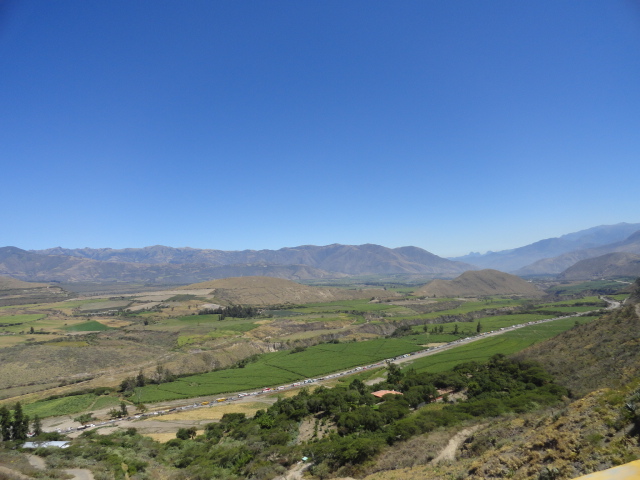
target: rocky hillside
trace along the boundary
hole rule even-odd
[[[632,306],[626,306],[621,309],[605,316],[598,320],[572,329],[544,342],[532,346],[515,357],[540,362],[548,372],[553,374],[559,383],[568,388],[576,395],[583,395],[591,391],[605,387],[612,387],[629,381],[637,376],[640,371],[640,319]]]
[[[625,304],[636,305],[640,304],[640,276],[636,280],[631,287],[630,291],[630,295],[625,303]]]
[[[622,241],[630,235],[640,230],[640,224],[619,223],[615,225],[604,225],[564,235],[559,237],[546,239],[518,248],[496,252],[489,252],[485,254],[470,254],[462,257],[452,258],[454,260],[470,263],[479,267],[496,269],[521,275],[538,274],[534,272],[525,272],[518,270],[540,260],[554,257],[579,250],[594,248]],[[558,273],[569,267],[571,262],[554,272]],[[598,254],[610,253],[610,250]]]
[[[258,275],[292,279],[333,278],[341,274],[332,274],[307,265],[222,265],[200,264],[150,264],[95,260],[73,256],[38,254],[13,247],[2,247],[0,251],[0,274],[27,281],[60,282],[131,283],[177,285],[233,276],[251,276]]]
[[[214,297],[228,303],[247,305],[299,304],[314,302],[324,302],[338,300],[370,298],[374,296],[388,298],[396,295],[381,289],[354,290],[339,288],[313,287],[299,284],[288,280],[263,277],[241,277],[209,281],[182,287],[184,289],[211,289]]]
[[[350,275],[373,274],[420,274],[452,277],[476,267],[470,265],[445,259],[417,247],[404,247],[392,249],[373,244],[357,245],[346,245],[335,244],[326,246],[313,246],[309,245],[275,250],[257,250],[229,251],[157,246],[141,248],[115,249],[70,249],[56,248],[33,252],[45,255],[59,255],[110,262],[159,265],[163,264],[182,265],[194,264],[215,266],[232,265],[304,265],[327,272]]]
[[[598,257],[582,260],[573,265],[560,274],[558,278],[562,280],[585,280],[618,277],[636,277],[640,276],[640,255],[629,253],[617,252],[603,255]]]
[[[610,253],[623,252],[635,254],[640,254],[640,231],[638,231],[623,240],[593,248],[576,250],[556,257],[542,259],[513,272],[518,275],[539,275],[558,274],[562,272],[580,261],[601,256]]]
[[[495,270],[486,269],[478,271],[468,271],[453,280],[434,280],[416,291],[414,295],[433,297],[470,297],[496,295],[516,295],[528,297],[537,297],[544,294],[532,284],[516,276]]]
[[[60,301],[69,298],[72,294],[57,286],[44,283],[31,283],[18,280],[13,278],[0,276],[0,306],[19,305]]]
[[[475,480],[493,479],[540,480],[567,480],[629,462],[640,457],[640,444],[638,440],[640,420],[640,382],[637,375],[640,370],[640,319],[633,306],[627,306],[590,323],[577,326],[556,337],[528,348],[514,357],[518,360],[536,361],[553,374],[556,382],[571,390],[572,396],[561,405],[532,413],[495,418],[475,426],[475,430],[468,425],[418,438],[390,448],[370,465],[365,480],[438,480],[452,478]],[[440,437],[455,439],[463,431],[470,432],[461,436],[454,460],[438,463],[433,461],[438,452],[431,444],[447,445]],[[598,478],[619,478],[610,475]]]

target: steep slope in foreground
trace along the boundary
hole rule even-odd
[[[575,327],[554,338],[528,348],[515,356],[517,360],[538,361],[545,369],[553,374],[556,382],[573,391],[574,397],[564,405],[519,416],[499,417],[483,425],[468,439],[457,453],[455,462],[447,464],[408,463],[413,467],[381,472],[367,476],[365,480],[432,480],[448,478],[461,478],[473,480],[496,479],[537,480],[569,480],[592,472],[604,470],[640,458],[640,407],[640,381],[637,376],[640,370],[640,319],[631,304],[590,323]],[[456,432],[450,430],[449,437],[453,437]]]
[[[567,269],[557,277],[562,280],[585,280],[619,277],[635,277],[640,276],[640,255],[629,253],[617,252],[603,255],[598,257],[582,260]]]
[[[392,293],[381,289],[352,290],[337,288],[314,287],[303,285],[287,280],[255,276],[222,279],[198,283],[180,288],[185,289],[198,289],[211,288],[214,296],[218,299],[236,304],[255,305],[298,304],[316,302],[324,302],[338,300],[369,298],[373,296],[386,298],[396,296]]]
[[[573,328],[547,341],[530,347],[515,357],[540,362],[548,372],[553,374],[559,383],[568,388],[576,395],[583,395],[598,388],[614,386],[629,381],[637,376],[640,371],[640,319],[634,305],[628,305],[591,323]]]
[[[543,296],[543,293],[532,284],[516,276],[495,270],[487,269],[478,271],[468,271],[453,280],[434,280],[416,291],[414,295],[434,297],[463,297],[497,295],[517,295],[529,297]]]

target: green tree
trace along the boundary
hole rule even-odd
[[[387,383],[394,385],[399,385],[403,378],[403,374],[401,371],[399,366],[395,364],[390,362],[387,366]]]
[[[5,405],[0,408],[0,436],[2,440],[7,441],[11,439],[11,432],[12,420],[11,413]]]
[[[197,433],[196,427],[191,427],[189,428],[181,428],[178,430],[176,434],[176,438],[183,440],[194,439]]]
[[[17,402],[14,407],[13,420],[11,427],[11,438],[14,440],[26,440],[28,431],[29,423],[29,417],[25,415],[22,409],[20,402]]]
[[[75,421],[82,424],[83,425],[85,425],[92,422],[95,418],[92,413],[88,412],[90,413],[85,413],[73,419]]]
[[[121,416],[127,416],[128,414],[127,406],[125,402],[121,400],[120,407]]]
[[[482,327],[483,329],[481,322],[478,322],[476,329],[477,334],[482,332]]]
[[[146,384],[146,378],[141,368],[135,380],[135,383],[137,387],[144,387]]]
[[[459,328],[457,323],[454,324],[454,329],[453,334],[455,335],[459,334]]]
[[[120,410],[113,408],[108,412],[108,413],[110,417],[111,418],[113,419],[122,417],[122,413]]]
[[[39,436],[43,433],[41,420],[38,415],[34,415],[33,421],[32,424],[32,430],[35,436]]]

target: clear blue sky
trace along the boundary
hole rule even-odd
[[[597,225],[640,221],[640,3],[620,0],[466,1],[295,0],[291,1],[40,0],[0,2],[0,244],[29,249],[53,247],[140,247],[157,244],[229,250],[276,248],[301,245],[374,243],[390,247],[415,245],[442,256],[515,247]]]

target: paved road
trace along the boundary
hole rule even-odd
[[[70,427],[68,422],[60,431],[75,436],[85,429],[91,429],[103,426],[108,426],[124,428],[132,426],[138,420],[152,418],[167,414],[198,408],[211,408],[217,405],[241,401],[257,401],[260,397],[266,401],[263,395],[270,396],[285,391],[325,383],[344,376],[356,374],[368,369],[383,366],[387,363],[400,364],[410,362],[416,359],[435,354],[466,344],[529,326],[583,315],[596,312],[592,311],[523,323],[455,341],[444,345],[423,350],[380,361],[372,364],[344,371],[338,372],[314,379],[305,379],[289,384],[274,388],[256,390],[224,395],[225,401],[216,403],[216,399],[223,396],[208,396],[190,399],[188,404],[183,400],[177,400],[159,403],[154,405],[154,411],[130,416],[124,419],[96,423],[84,428]],[[613,309],[621,306],[620,302],[601,296],[600,298],[608,304],[607,309]],[[50,428],[46,430],[52,431],[56,429]]]

